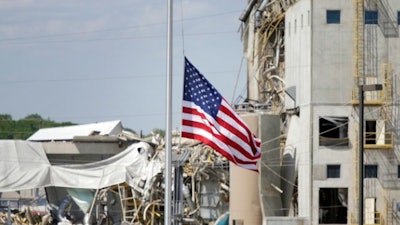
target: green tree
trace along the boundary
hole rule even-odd
[[[7,120],[12,120],[12,116],[8,114],[0,114],[0,121],[6,120],[9,121]]]
[[[43,119],[39,114],[35,113],[36,114],[30,114],[28,115],[23,119],[28,120],[43,120]]]
[[[16,139],[25,140],[31,136],[35,132],[42,128],[57,127],[64,126],[77,125],[71,122],[58,122],[52,121],[48,119],[43,119],[43,117],[36,113],[35,114],[31,114],[22,119],[18,120],[12,120],[11,115],[5,114],[0,114],[0,139]]]

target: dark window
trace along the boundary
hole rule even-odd
[[[376,11],[365,11],[365,24],[378,24],[378,12]]]
[[[327,165],[327,178],[340,178],[340,165]]]
[[[319,224],[347,224],[347,198],[348,192],[347,188],[321,188],[319,191]]]
[[[346,117],[320,117],[319,120],[319,144],[322,146],[348,146],[349,141],[348,136],[348,118]]]
[[[400,165],[398,165],[397,176],[399,179],[400,177]]]
[[[378,166],[376,165],[365,165],[364,168],[364,178],[377,178],[378,176]]]
[[[400,25],[400,11],[398,11],[397,14],[397,24]]]
[[[340,10],[327,10],[326,13],[326,18],[327,24],[340,24]]]
[[[375,145],[376,143],[376,132],[377,134],[376,125],[376,121],[371,120],[367,120],[366,122],[365,120],[365,135],[364,133],[365,142],[363,143],[367,144],[371,144]]]

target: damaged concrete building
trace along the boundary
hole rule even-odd
[[[400,2],[383,0],[250,0],[239,19],[243,22],[241,31],[245,55],[247,59],[248,89],[247,100],[235,107],[240,111],[278,115],[281,120],[280,136],[274,137],[281,141],[281,148],[275,150],[280,156],[272,155],[272,151],[262,152],[271,161],[259,166],[268,168],[279,179],[279,183],[270,182],[267,186],[278,186],[280,204],[274,204],[260,198],[262,220],[258,223],[248,223],[244,217],[231,215],[231,224],[400,224],[400,152],[398,140],[399,101],[400,41],[399,36]],[[270,139],[261,139],[266,145]],[[276,170],[271,170],[272,166],[280,167]],[[267,196],[273,196],[272,189]]]
[[[400,1],[377,0],[250,0],[239,18],[242,23],[241,34],[247,65],[247,80],[248,90],[246,100],[235,105],[236,110],[253,131],[262,141],[262,157],[259,163],[259,174],[238,168],[212,149],[196,141],[181,139],[177,133],[173,137],[174,198],[174,224],[217,224],[228,216],[230,225],[325,224],[400,224],[400,193],[399,104],[400,41],[399,37]],[[52,190],[47,192],[63,198],[54,198],[56,210],[53,216],[61,222],[64,218],[84,224],[94,223],[107,224],[163,224],[164,205],[163,146],[161,142],[140,139],[124,132],[121,125],[115,122],[113,128],[104,133],[97,129],[91,129],[84,134],[76,133],[72,136],[46,139],[36,134],[27,142],[45,150],[52,171],[62,171],[91,175],[88,171],[98,168],[87,162],[102,162],[120,157],[130,152],[142,160],[143,168],[117,172],[133,179],[121,179],[96,187],[86,186],[91,192],[85,194],[75,190]],[[65,159],[71,162],[81,158],[86,164],[70,165],[54,165]],[[79,195],[92,196],[83,208],[77,204]],[[76,204],[68,209],[76,211],[75,217],[66,218],[69,204]],[[57,177],[58,183],[73,189],[69,181]],[[68,148],[71,154],[59,153]],[[56,184],[50,182],[41,185],[50,186]],[[147,148],[137,146],[144,143]]]

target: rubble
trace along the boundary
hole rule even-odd
[[[50,170],[52,175],[58,175],[57,179],[52,176],[50,183],[33,183],[25,182],[24,187],[40,188],[45,187],[48,203],[46,213],[33,215],[29,209],[29,205],[23,210],[17,210],[10,214],[12,224],[130,224],[136,225],[141,224],[151,225],[156,224],[163,224],[164,202],[164,169],[165,151],[162,139],[159,134],[154,134],[153,142],[137,141],[130,145],[120,153],[102,161],[75,165],[65,165],[41,166]],[[172,150],[173,162],[173,200],[174,220],[182,224],[211,224],[227,214],[229,209],[229,161],[209,147],[196,141],[181,138],[176,133],[173,138]],[[41,146],[37,143],[18,141],[17,147],[27,146]],[[119,179],[103,171],[111,171],[118,177],[125,173],[125,181],[116,183]],[[9,224],[7,213],[1,213],[0,224]],[[124,165],[123,173],[114,167]],[[125,140],[131,140],[131,137],[124,133]],[[102,169],[103,175],[99,176],[98,168]],[[81,180],[75,183],[70,179]],[[0,182],[0,186],[4,188],[5,184]],[[97,181],[96,185],[90,184]],[[132,157],[136,159],[126,159]],[[79,175],[79,179],[74,177]]]

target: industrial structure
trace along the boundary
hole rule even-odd
[[[250,128],[262,141],[262,157],[259,163],[259,173],[239,168],[209,147],[199,142],[180,138],[178,132],[173,134],[172,141],[174,179],[173,196],[173,224],[207,224],[254,225],[359,224],[390,225],[400,224],[400,186],[399,103],[400,44],[399,33],[400,1],[379,0],[250,0],[239,19],[242,23],[241,36],[247,61],[247,99],[235,105],[237,111]],[[25,160],[29,151],[42,162],[41,166],[28,167],[3,157],[6,163],[22,170],[10,171],[22,177],[26,188],[45,188],[51,214],[39,221],[29,220],[30,224],[46,224],[59,222],[65,224],[162,224],[165,208],[163,200],[165,194],[164,141],[156,134],[152,140],[142,140],[125,131],[119,121],[112,122],[41,130],[25,141],[0,141],[0,151],[15,152]],[[17,191],[16,182],[1,178],[0,189],[4,198],[8,191]],[[44,175],[42,180],[29,179],[39,173]],[[76,173],[81,179],[81,184],[73,183]],[[0,214],[0,224],[6,220]],[[37,192],[29,191],[29,198]],[[112,171],[106,177],[103,171]],[[85,202],[77,196],[86,197]],[[10,215],[6,223],[11,224]]]
[[[276,204],[260,199],[262,222],[247,222],[246,218],[231,211],[231,224],[400,224],[400,152],[398,140],[399,114],[399,99],[400,47],[399,30],[400,2],[386,0],[250,0],[239,19],[243,22],[241,32],[245,54],[247,59],[248,89],[246,101],[235,106],[239,112],[251,112],[257,115],[278,115],[281,123],[279,135],[272,139],[262,139],[263,145],[267,145],[272,140],[279,139],[282,147],[262,152],[269,161],[262,161],[259,167],[268,169],[280,182],[260,184],[260,192],[267,186],[274,186],[279,193],[280,202]],[[271,189],[266,196],[277,195]],[[265,175],[261,173],[259,178],[260,182]]]
[[[86,224],[119,224],[148,225],[163,224],[164,215],[165,175],[165,147],[162,137],[157,133],[148,139],[143,139],[124,129],[120,120],[88,124],[50,128],[42,128],[26,140],[0,140],[0,149],[2,153],[0,172],[0,224]],[[173,207],[174,211],[174,224],[207,224],[221,220],[227,220],[229,207],[229,161],[209,147],[197,141],[178,137],[180,133],[174,132],[172,140],[173,149],[174,189]]]

